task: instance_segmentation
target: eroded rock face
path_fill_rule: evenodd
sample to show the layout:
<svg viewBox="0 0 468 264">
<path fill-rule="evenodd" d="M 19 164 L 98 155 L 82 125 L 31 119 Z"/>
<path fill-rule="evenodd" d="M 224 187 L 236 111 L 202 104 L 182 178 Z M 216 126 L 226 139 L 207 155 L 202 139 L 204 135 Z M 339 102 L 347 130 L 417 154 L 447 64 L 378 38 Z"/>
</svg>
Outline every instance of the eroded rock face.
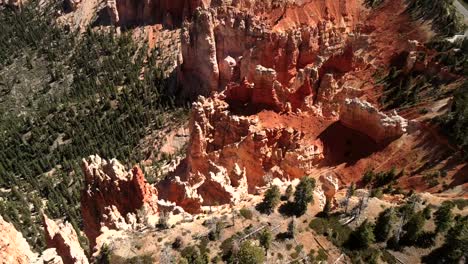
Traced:
<svg viewBox="0 0 468 264">
<path fill-rule="evenodd" d="M 180 32 L 180 56 L 176 64 L 177 81 L 182 87 L 180 96 L 194 99 L 203 94 L 194 104 L 190 124 L 190 139 L 186 159 L 180 162 L 158 186 L 159 197 L 166 202 L 182 208 L 189 213 L 200 213 L 203 205 L 235 203 L 248 193 L 255 193 L 257 187 L 265 185 L 266 178 L 292 179 L 311 174 L 324 157 L 323 144 L 319 136 L 325 125 L 340 120 L 346 126 L 367 134 L 379 143 L 400 136 L 406 128 L 405 121 L 394 115 L 385 115 L 366 103 L 346 100 L 362 95 L 361 80 L 370 78 L 365 71 L 373 67 L 374 58 L 363 51 L 370 47 L 372 39 L 368 34 L 374 29 L 360 24 L 367 12 L 360 1 L 248 0 L 183 0 L 173 1 L 157 0 L 141 1 L 118 0 L 111 6 L 118 25 L 161 23 L 166 29 L 175 28 Z M 119 208 L 120 201 L 113 201 L 97 211 L 106 216 L 99 223 L 113 222 L 105 226 L 124 226 L 130 222 L 126 215 L 130 210 Z M 332 199 L 338 182 L 323 175 L 321 195 L 324 199 Z M 364 71 L 358 79 L 348 74 Z M 266 120 L 260 120 L 259 114 L 269 112 Z M 413 63 L 409 60 L 408 65 L 413 68 Z M 280 119 L 284 123 L 274 123 Z"/>
<path fill-rule="evenodd" d="M 229 111 L 229 104 L 222 100 L 223 95 L 219 95 L 212 98 L 201 98 L 194 104 L 191 119 L 191 136 L 186 159 L 184 163 L 185 169 L 180 176 L 170 178 L 158 185 L 160 197 L 183 207 L 187 212 L 194 213 L 200 212 L 202 205 L 234 204 L 239 201 L 247 194 L 256 192 L 256 187 L 265 185 L 267 177 L 288 179 L 299 178 L 307 174 L 309 170 L 323 158 L 323 148 L 319 141 L 313 142 L 305 141 L 302 133 L 292 128 L 261 128 L 256 117 L 235 115 Z"/>
<path fill-rule="evenodd" d="M 179 75 L 182 83 L 188 85 L 190 82 L 190 88 L 184 89 L 186 96 L 193 98 L 198 95 L 209 95 L 218 88 L 219 80 L 219 69 L 216 54 L 216 45 L 214 31 L 214 22 L 212 13 L 208 10 L 197 9 L 194 15 L 193 23 L 185 24 L 181 34 L 182 53 L 183 61 Z"/>
<path fill-rule="evenodd" d="M 87 264 L 89 263 L 87 258 L 83 250 L 80 245 L 77 234 L 71 224 L 67 222 L 63 223 L 49 219 L 44 213 L 43 218 L 45 233 L 46 243 L 48 248 L 55 248 L 56 252 L 62 259 L 64 263 Z"/>
<path fill-rule="evenodd" d="M 344 125 L 350 128 L 361 132 L 367 135 L 373 139 L 378 143 L 383 143 L 401 136 L 407 131 L 408 125 L 408 121 L 394 112 L 392 112 L 388 115 L 380 111 L 371 104 L 357 98 L 352 99 L 346 99 L 344 104 L 341 109 L 340 114 L 340 122 Z"/>
<path fill-rule="evenodd" d="M 339 188 L 339 185 L 338 180 L 333 174 L 329 173 L 322 175 L 319 178 L 319 184 L 321 189 L 322 189 L 325 196 L 327 200 L 333 200 L 335 195 Z"/>
<path fill-rule="evenodd" d="M 147 183 L 140 168 L 136 166 L 129 171 L 125 170 L 124 166 L 114 159 L 109 161 L 93 155 L 88 158 L 83 160 L 82 167 L 85 177 L 85 188 L 82 192 L 81 199 L 81 208 L 85 226 L 84 230 L 90 242 L 91 248 L 95 247 L 95 240 L 101 233 L 101 227 L 106 227 L 109 229 L 130 229 L 135 228 L 137 222 L 142 222 L 146 219 L 138 219 L 138 212 L 141 210 L 146 217 L 157 214 L 158 210 L 157 203 L 157 191 L 154 187 Z"/>
<path fill-rule="evenodd" d="M 23 237 L 21 233 L 17 231 L 13 225 L 7 222 L 0 216 L 0 228 L 1 232 L 0 241 L 0 262 L 5 264 L 10 263 L 24 264 L 33 263 L 37 259 L 37 255 L 31 251 L 31 249 L 25 238 Z"/>
</svg>

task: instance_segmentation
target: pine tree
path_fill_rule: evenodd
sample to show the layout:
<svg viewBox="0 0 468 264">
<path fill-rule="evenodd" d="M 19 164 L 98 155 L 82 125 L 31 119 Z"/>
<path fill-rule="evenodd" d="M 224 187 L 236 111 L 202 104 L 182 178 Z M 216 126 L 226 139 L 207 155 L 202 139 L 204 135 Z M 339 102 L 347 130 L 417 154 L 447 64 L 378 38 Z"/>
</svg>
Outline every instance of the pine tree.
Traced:
<svg viewBox="0 0 468 264">
<path fill-rule="evenodd" d="M 331 209 L 331 204 L 330 199 L 327 198 L 322 213 L 325 217 L 328 217 L 330 214 L 332 207 Z"/>
<path fill-rule="evenodd" d="M 450 227 L 453 221 L 453 215 L 452 210 L 454 206 L 455 205 L 451 202 L 443 202 L 441 206 L 439 208 L 434 214 L 435 218 L 434 221 L 436 225 L 436 232 L 443 232 L 447 231 Z"/>
<path fill-rule="evenodd" d="M 348 241 L 348 247 L 355 249 L 361 249 L 369 247 L 371 244 L 375 242 L 375 238 L 373 230 L 373 226 L 366 219 L 357 229 L 352 232 Z"/>
<path fill-rule="evenodd" d="M 416 242 L 419 236 L 423 230 L 424 225 L 426 220 L 422 212 L 417 212 L 412 216 L 403 228 L 406 232 L 404 236 L 404 239 L 406 243 L 413 244 Z"/>
<path fill-rule="evenodd" d="M 262 202 L 258 207 L 259 211 L 265 214 L 271 214 L 279 204 L 280 202 L 280 192 L 278 186 L 274 185 L 273 184 L 266 192 L 264 198 Z"/>
<path fill-rule="evenodd" d="M 426 220 L 430 220 L 431 218 L 432 208 L 431 210 L 431 205 L 427 205 L 423 210 L 423 214 L 426 219 Z"/>
<path fill-rule="evenodd" d="M 445 243 L 441 247 L 436 249 L 422 259 L 424 263 L 466 263 L 468 248 L 468 217 L 466 216 L 463 217 L 459 216 L 453 227 L 449 229 L 447 233 Z"/>
<path fill-rule="evenodd" d="M 239 251 L 236 255 L 236 259 L 237 259 L 236 263 L 249 264 L 261 264 L 264 262 L 265 256 L 263 249 L 259 247 L 254 245 L 249 241 L 246 241 L 241 244 Z"/>
<path fill-rule="evenodd" d="M 395 218 L 395 214 L 393 208 L 388 208 L 380 213 L 377 219 L 376 224 L 374 230 L 374 234 L 377 241 L 382 242 L 386 241 L 389 238 L 391 229 L 392 229 L 392 222 Z"/>
<path fill-rule="evenodd" d="M 294 201 L 297 215 L 303 215 L 307 210 L 309 203 L 313 202 L 313 191 L 315 187 L 315 179 L 313 179 L 307 176 L 301 178 L 300 183 L 296 186 L 296 190 L 294 194 Z"/>
<path fill-rule="evenodd" d="M 265 254 L 267 254 L 269 249 L 270 249 L 272 240 L 272 234 L 268 229 L 264 229 L 260 234 L 259 239 L 260 244 L 264 249 L 265 250 Z"/>
</svg>

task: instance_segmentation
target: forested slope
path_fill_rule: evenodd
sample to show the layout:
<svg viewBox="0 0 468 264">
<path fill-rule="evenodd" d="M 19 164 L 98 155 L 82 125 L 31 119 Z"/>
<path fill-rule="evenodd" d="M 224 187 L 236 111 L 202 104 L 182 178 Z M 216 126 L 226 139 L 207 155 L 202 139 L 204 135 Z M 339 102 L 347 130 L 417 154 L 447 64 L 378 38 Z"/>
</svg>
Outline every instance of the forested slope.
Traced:
<svg viewBox="0 0 468 264">
<path fill-rule="evenodd" d="M 36 248 L 43 248 L 44 244 L 39 214 L 43 210 L 53 218 L 66 218 L 78 231 L 82 225 L 79 207 L 79 201 L 82 179 L 79 163 L 83 157 L 93 154 L 98 154 L 107 158 L 116 158 L 130 165 L 143 159 L 142 154 L 135 147 L 148 132 L 160 128 L 169 118 L 182 120 L 186 115 L 184 109 L 174 107 L 172 99 L 167 95 L 165 81 L 160 71 L 156 68 L 154 59 L 158 51 L 154 50 L 148 58 L 148 47 L 135 44 L 129 34 L 116 35 L 111 31 L 96 31 L 91 28 L 81 35 L 55 23 L 56 15 L 61 6 L 53 2 L 42 8 L 38 8 L 38 1 L 31 1 L 21 12 L 5 9 L 0 12 L 0 96 L 0 206 L 0 214 L 8 221 L 14 224 Z"/>
</svg>

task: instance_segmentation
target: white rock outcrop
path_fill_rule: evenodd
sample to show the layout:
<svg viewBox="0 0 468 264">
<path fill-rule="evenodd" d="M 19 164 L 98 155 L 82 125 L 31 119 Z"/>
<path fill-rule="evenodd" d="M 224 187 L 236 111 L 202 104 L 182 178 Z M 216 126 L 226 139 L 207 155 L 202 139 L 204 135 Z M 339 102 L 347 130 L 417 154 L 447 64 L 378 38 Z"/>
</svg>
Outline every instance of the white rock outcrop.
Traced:
<svg viewBox="0 0 468 264">
<path fill-rule="evenodd" d="M 340 116 L 340 122 L 345 126 L 358 131 L 369 136 L 378 143 L 383 143 L 398 138 L 407 132 L 408 122 L 409 121 L 400 116 L 394 111 L 389 114 L 386 114 L 380 111 L 370 103 L 357 98 L 351 99 L 345 99 L 345 104 L 341 107 Z"/>
<path fill-rule="evenodd" d="M 55 249 L 59 256 L 63 259 L 65 263 L 84 264 L 88 264 L 89 262 L 83 250 L 80 245 L 77 234 L 73 227 L 70 223 L 66 222 L 57 222 L 48 218 L 44 213 L 43 218 L 45 233 L 46 237 L 47 247 Z"/>
</svg>

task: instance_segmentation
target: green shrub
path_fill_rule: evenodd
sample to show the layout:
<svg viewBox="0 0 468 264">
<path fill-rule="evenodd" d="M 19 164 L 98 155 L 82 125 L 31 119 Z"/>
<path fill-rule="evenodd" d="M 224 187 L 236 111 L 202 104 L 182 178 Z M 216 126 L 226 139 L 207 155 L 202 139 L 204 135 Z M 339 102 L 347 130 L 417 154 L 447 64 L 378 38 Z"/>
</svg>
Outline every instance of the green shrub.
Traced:
<svg viewBox="0 0 468 264">
<path fill-rule="evenodd" d="M 274 185 L 273 185 L 266 191 L 264 197 L 263 201 L 259 204 L 257 206 L 257 210 L 265 214 L 271 214 L 276 208 L 279 204 L 281 200 L 281 195 L 278 186 Z"/>
<path fill-rule="evenodd" d="M 444 232 L 448 230 L 452 224 L 454 219 L 454 214 L 453 216 L 452 209 L 453 209 L 455 205 L 451 202 L 450 201 L 446 201 L 442 203 L 442 204 L 434 214 L 434 221 L 436 225 L 436 232 Z"/>
<path fill-rule="evenodd" d="M 328 255 L 326 251 L 322 248 L 319 248 L 318 253 L 316 259 L 318 261 L 327 261 L 328 257 Z"/>
<path fill-rule="evenodd" d="M 239 251 L 236 255 L 234 261 L 231 260 L 230 263 L 256 264 L 261 264 L 263 263 L 265 258 L 265 254 L 262 248 L 257 246 L 256 246 L 249 241 L 246 241 L 241 244 Z"/>
<path fill-rule="evenodd" d="M 327 236 L 336 246 L 340 247 L 348 240 L 350 235 L 352 231 L 348 226 L 342 226 L 337 217 L 333 216 L 328 218 L 315 218 L 309 223 L 309 227 L 314 230 L 318 234 Z"/>
<path fill-rule="evenodd" d="M 468 81 L 466 81 L 455 91 L 452 107 L 446 116 L 445 116 L 439 120 L 445 132 L 451 140 L 463 149 L 465 153 L 465 157 L 468 157 Z"/>
<path fill-rule="evenodd" d="M 247 219 L 251 220 L 253 216 L 253 215 L 252 211 L 244 207 L 245 208 L 240 209 L 240 212 L 241 216 L 245 218 L 246 219 Z"/>
</svg>

